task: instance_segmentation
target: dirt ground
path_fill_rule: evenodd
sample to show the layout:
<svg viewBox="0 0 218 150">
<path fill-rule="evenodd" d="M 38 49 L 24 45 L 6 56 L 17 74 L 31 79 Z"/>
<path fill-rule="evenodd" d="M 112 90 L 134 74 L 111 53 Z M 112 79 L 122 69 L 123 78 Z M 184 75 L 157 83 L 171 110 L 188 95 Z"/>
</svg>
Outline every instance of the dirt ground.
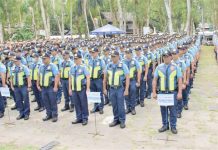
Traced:
<svg viewBox="0 0 218 150">
<path fill-rule="evenodd" d="M 72 125 L 71 122 L 75 117 L 75 113 L 65 112 L 59 112 L 59 118 L 58 123 L 47 122 L 43 122 L 42 119 L 45 115 L 45 111 L 41 113 L 32 111 L 36 107 L 36 103 L 31 103 L 31 115 L 29 121 L 17 121 L 16 118 L 19 112 L 9 110 L 11 118 L 10 124 L 9 124 L 7 108 L 4 119 L 0 119 L 0 150 L 12 150 L 16 149 L 23 150 L 46 148 L 45 146 L 49 143 L 58 144 L 52 149 L 63 150 L 103 150 L 118 150 L 161 149 L 198 149 L 218 149 L 218 70 L 218 66 L 215 62 L 213 52 L 213 47 L 202 47 L 201 60 L 199 65 L 199 69 L 194 82 L 194 87 L 190 99 L 189 111 L 183 111 L 182 118 L 178 120 L 178 134 L 174 135 L 169 131 L 162 133 L 158 133 L 157 131 L 161 126 L 161 119 L 159 106 L 155 100 L 145 100 L 145 108 L 138 107 L 136 108 L 137 116 L 127 115 L 126 129 L 120 129 L 119 126 L 109 129 L 108 124 L 112 119 L 112 109 L 109 105 L 105 107 L 105 113 L 102 115 L 96 114 L 97 130 L 100 135 L 95 136 L 91 133 L 95 133 L 95 115 L 91 114 L 89 118 L 89 124 L 84 127 L 81 125 Z M 63 107 L 63 102 L 59 106 L 59 111 Z M 93 105 L 90 105 L 89 109 L 91 109 Z M 9 105 L 12 103 L 10 100 Z"/>
</svg>

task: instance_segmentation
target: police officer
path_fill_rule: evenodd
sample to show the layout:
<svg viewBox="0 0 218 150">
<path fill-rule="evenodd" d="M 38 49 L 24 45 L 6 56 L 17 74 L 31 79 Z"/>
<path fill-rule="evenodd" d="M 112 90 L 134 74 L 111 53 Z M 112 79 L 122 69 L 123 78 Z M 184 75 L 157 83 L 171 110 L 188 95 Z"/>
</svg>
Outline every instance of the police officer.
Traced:
<svg viewBox="0 0 218 150">
<path fill-rule="evenodd" d="M 6 68 L 4 64 L 3 65 L 1 61 L 0 64 L 0 87 L 6 87 Z M 5 107 L 3 96 L 2 98 L 1 93 L 0 94 L 0 117 L 1 119 L 4 115 Z"/>
<path fill-rule="evenodd" d="M 143 47 L 144 49 L 144 54 L 148 61 L 148 67 L 147 82 L 147 86 L 146 97 L 149 99 L 151 99 L 152 88 L 153 68 L 153 63 L 154 57 L 153 53 L 149 52 L 151 51 L 147 49 L 149 48 L 147 44 Z"/>
<path fill-rule="evenodd" d="M 140 87 L 137 88 L 136 101 L 137 99 L 136 104 L 140 104 L 141 107 L 144 107 L 144 98 L 145 96 L 144 89 L 146 89 L 146 84 L 147 78 L 148 68 L 147 64 L 148 64 L 147 58 L 145 56 L 144 57 L 142 53 L 142 49 L 139 45 L 138 47 L 136 47 L 135 51 L 136 55 L 135 59 L 138 60 L 139 63 L 142 70 L 141 72 Z"/>
<path fill-rule="evenodd" d="M 70 69 L 73 65 L 73 63 L 70 59 L 69 51 L 64 51 L 63 54 L 64 61 L 61 63 L 60 70 L 60 75 L 62 87 L 64 95 L 65 103 L 64 108 L 60 110 L 63 111 L 70 110 L 70 112 L 73 112 L 74 110 L 74 104 L 73 100 L 71 96 L 69 96 L 69 73 Z"/>
<path fill-rule="evenodd" d="M 141 74 L 141 68 L 139 62 L 135 59 L 133 57 L 133 50 L 131 48 L 127 48 L 125 52 L 125 60 L 124 58 L 123 63 L 127 65 L 128 68 L 130 73 L 129 72 L 130 84 L 129 91 L 129 95 L 125 97 L 126 105 L 126 114 L 130 113 L 130 111 L 132 115 L 135 115 L 136 113 L 135 109 L 136 103 L 136 88 L 140 86 Z"/>
<path fill-rule="evenodd" d="M 182 117 L 181 113 L 182 115 L 183 106 L 183 104 L 184 106 L 183 101 L 186 101 L 187 96 L 186 95 L 186 67 L 185 62 L 181 59 L 179 57 L 179 53 L 178 49 L 173 49 L 171 53 L 172 53 L 172 59 L 173 57 L 172 63 L 174 63 L 178 66 L 182 73 L 182 97 L 183 99 L 177 102 L 177 118 L 181 118 Z"/>
<path fill-rule="evenodd" d="M 106 65 L 110 63 L 111 61 L 110 52 L 110 48 L 109 47 L 105 47 L 103 52 L 104 54 L 103 58 L 104 62 Z M 111 106 L 111 102 L 109 98 L 109 89 L 108 91 L 109 87 L 107 85 L 107 95 L 105 95 L 105 105 L 109 104 L 109 106 Z"/>
<path fill-rule="evenodd" d="M 90 92 L 90 75 L 88 70 L 86 66 L 82 64 L 82 57 L 81 53 L 77 52 L 79 53 L 74 54 L 74 63 L 75 65 L 71 67 L 69 75 L 69 94 L 72 95 L 72 99 L 74 100 L 75 104 L 76 115 L 76 119 L 71 123 L 74 124 L 82 123 L 82 125 L 87 125 L 88 123 L 88 114 L 89 116 L 88 107 L 87 92 Z"/>
<path fill-rule="evenodd" d="M 181 100 L 182 98 L 182 76 L 181 69 L 175 64 L 171 62 L 172 60 L 171 54 L 168 50 L 163 53 L 163 57 L 164 63 L 161 64 L 155 69 L 153 83 L 153 96 L 156 100 L 157 96 L 157 92 L 158 90 L 158 94 L 174 94 L 174 105 L 172 106 L 160 106 L 162 119 L 162 124 L 163 124 L 162 128 L 159 129 L 159 132 L 163 132 L 167 130 L 169 130 L 168 111 L 169 109 L 170 115 L 170 121 L 171 131 L 173 134 L 177 134 L 176 124 L 177 120 L 177 110 L 176 108 L 177 104 L 177 100 Z M 157 84 L 158 80 L 159 82 L 157 86 Z"/>
<path fill-rule="evenodd" d="M 40 67 L 42 62 L 41 61 L 38 53 L 35 53 L 32 55 L 33 61 L 32 65 L 31 63 L 29 67 L 30 71 L 30 78 L 31 80 L 33 93 L 34 95 L 38 106 L 33 110 L 41 112 L 46 108 L 44 108 L 44 104 L 41 96 L 41 91 L 38 90 L 37 86 L 37 82 L 39 70 Z"/>
<path fill-rule="evenodd" d="M 58 109 L 56 97 L 56 94 L 58 90 L 58 84 L 60 79 L 59 78 L 59 74 L 57 66 L 50 62 L 50 53 L 46 52 L 42 57 L 43 61 L 43 65 L 40 66 L 39 72 L 39 76 L 37 82 L 37 86 L 40 91 L 41 91 L 42 95 L 42 99 L 44 103 L 46 111 L 46 117 L 42 119 L 44 120 L 42 121 L 47 121 L 51 119 L 52 119 L 52 122 L 57 122 L 58 118 Z"/>
<path fill-rule="evenodd" d="M 99 111 L 100 114 L 103 114 L 104 103 L 103 94 L 103 73 L 105 66 L 105 64 L 103 60 L 98 57 L 99 51 L 100 50 L 96 47 L 95 46 L 92 50 L 91 55 L 92 53 L 92 59 L 90 59 L 89 64 L 90 77 L 91 81 L 90 88 L 92 92 L 100 92 L 101 96 L 101 103 L 96 103 L 95 102 L 94 107 L 91 111 L 91 113 L 93 113 Z"/>
<path fill-rule="evenodd" d="M 31 88 L 31 85 L 30 74 L 29 70 L 25 65 L 21 64 L 21 60 L 22 60 L 20 56 L 16 56 L 14 60 L 15 66 L 12 70 L 11 73 L 11 87 L 14 92 L 16 98 L 17 108 L 18 106 L 19 116 L 15 119 L 19 120 L 23 118 L 25 119 L 23 120 L 27 120 L 29 119 L 30 111 L 29 96 L 29 92 Z"/>
<path fill-rule="evenodd" d="M 119 51 L 112 51 L 111 57 L 112 61 L 111 63 L 107 65 L 106 69 L 105 69 L 103 86 L 104 90 L 104 94 L 107 94 L 107 88 L 106 90 L 107 84 L 109 84 L 109 88 L 110 94 L 109 96 L 111 100 L 113 111 L 114 118 L 112 123 L 109 124 L 109 127 L 113 127 L 119 124 L 120 124 L 120 128 L 124 128 L 126 127 L 125 123 L 126 119 L 124 101 L 124 96 L 127 96 L 129 93 L 129 71 L 126 65 L 120 61 Z"/>
<path fill-rule="evenodd" d="M 53 47 L 51 49 L 51 56 L 52 54 L 51 58 L 51 62 L 56 65 L 59 70 L 62 61 L 58 55 L 58 48 L 54 47 Z M 58 88 L 57 94 L 57 98 L 56 98 L 58 105 L 61 101 L 62 93 L 62 88 L 60 85 Z"/>
</svg>

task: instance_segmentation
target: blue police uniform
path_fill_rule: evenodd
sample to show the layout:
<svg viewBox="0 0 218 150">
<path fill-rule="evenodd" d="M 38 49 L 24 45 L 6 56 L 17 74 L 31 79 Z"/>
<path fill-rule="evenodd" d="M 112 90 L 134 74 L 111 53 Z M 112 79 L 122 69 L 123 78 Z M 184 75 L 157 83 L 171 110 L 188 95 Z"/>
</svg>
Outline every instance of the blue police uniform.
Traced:
<svg viewBox="0 0 218 150">
<path fill-rule="evenodd" d="M 144 99 L 145 95 L 144 89 L 146 89 L 146 81 L 144 81 L 145 73 L 146 69 L 145 71 L 145 67 L 147 67 L 148 61 L 146 57 L 142 55 L 139 57 L 136 56 L 135 59 L 138 60 L 139 63 L 141 68 L 142 73 L 141 74 L 140 87 L 137 87 L 136 102 L 139 103 L 144 103 Z"/>
<path fill-rule="evenodd" d="M 5 109 L 5 105 L 3 97 L 2 97 L 0 93 L 0 113 L 3 114 L 4 114 Z M 0 73 L 6 74 L 6 68 L 4 64 L 0 63 Z M 2 80 L 0 76 L 0 87 L 2 87 Z"/>
<path fill-rule="evenodd" d="M 183 99 L 178 101 L 177 104 L 177 114 L 179 114 L 179 116 L 182 112 L 184 105 L 184 101 L 188 101 L 185 99 L 187 99 L 187 95 L 186 92 L 187 92 L 186 88 L 182 90 L 182 95 Z M 180 59 L 175 60 L 177 61 L 172 60 L 172 63 L 175 63 L 180 69 L 182 73 L 183 74 L 186 70 L 186 66 L 184 61 L 179 58 Z"/>
<path fill-rule="evenodd" d="M 62 87 L 64 95 L 65 103 L 65 104 L 64 108 L 67 109 L 74 108 L 74 103 L 72 98 L 69 94 L 69 73 L 70 69 L 73 65 L 73 62 L 69 59 L 70 60 L 65 60 L 61 63 L 60 68 L 60 75 Z"/>
<path fill-rule="evenodd" d="M 51 62 L 56 65 L 58 69 L 59 69 L 62 62 L 63 61 L 59 58 L 61 57 L 55 56 L 51 56 Z M 58 88 L 57 95 L 57 99 L 56 97 L 57 103 L 59 103 L 61 102 L 62 94 L 62 88 L 60 85 Z"/>
<path fill-rule="evenodd" d="M 129 91 L 129 95 L 125 97 L 126 105 L 127 108 L 126 108 L 128 112 L 135 110 L 136 102 L 136 86 L 137 80 L 136 82 L 137 76 L 137 72 L 141 70 L 139 62 L 135 59 L 129 59 L 131 60 L 126 59 L 122 62 L 128 67 L 129 71 L 130 82 Z"/>
<path fill-rule="evenodd" d="M 146 93 L 146 97 L 149 98 L 151 97 L 152 89 L 152 82 L 153 76 L 152 78 L 153 74 L 153 63 L 154 57 L 153 53 L 149 52 L 145 53 L 145 55 L 146 59 L 147 57 L 148 63 L 148 68 L 147 83 L 147 91 L 145 91 Z"/>
<path fill-rule="evenodd" d="M 109 97 L 109 86 L 107 85 L 106 89 L 107 87 L 107 95 L 105 95 L 105 104 L 108 104 L 108 102 L 110 106 L 111 105 L 111 101 Z M 109 64 L 111 61 L 111 57 L 109 56 L 106 57 L 105 55 L 103 58 L 105 65 Z"/>
<path fill-rule="evenodd" d="M 86 91 L 86 85 L 87 79 L 86 81 L 86 76 L 90 75 L 90 74 L 86 66 L 84 65 L 73 65 L 70 70 L 69 75 L 71 78 L 72 85 L 71 83 L 72 89 L 72 99 L 73 99 L 75 104 L 76 116 L 77 120 L 83 122 L 88 120 L 89 113 L 88 110 L 88 103 Z"/>
<path fill-rule="evenodd" d="M 58 69 L 56 65 L 52 63 L 50 63 L 47 65 L 44 64 L 40 66 L 39 73 L 39 82 L 40 86 L 42 89 L 41 93 L 42 95 L 42 99 L 44 103 L 46 109 L 46 113 L 48 118 L 53 118 L 58 116 L 58 109 L 56 97 L 56 92 L 54 92 L 53 87 L 54 89 L 55 76 L 57 76 L 59 72 L 58 73 Z"/>
<path fill-rule="evenodd" d="M 102 111 L 104 107 L 103 89 L 103 73 L 105 66 L 105 64 L 103 60 L 98 57 L 97 58 L 93 59 L 95 58 L 90 59 L 88 67 L 89 69 L 91 82 L 90 83 L 90 90 L 93 92 L 100 92 L 101 96 L 101 103 L 95 103 L 94 105 L 93 112 L 98 111 Z"/>
<path fill-rule="evenodd" d="M 40 108 L 44 109 L 44 105 L 41 95 L 41 91 L 39 91 L 39 89 L 37 87 L 37 83 L 39 70 L 41 65 L 41 63 L 42 62 L 39 61 L 35 62 L 29 65 L 31 66 L 29 66 L 30 72 L 30 78 L 31 80 L 33 93 L 35 97 L 38 107 L 36 110 L 39 110 Z"/>
<path fill-rule="evenodd" d="M 105 72 L 107 75 L 107 83 L 108 83 L 110 88 L 109 90 L 110 95 L 109 95 L 112 105 L 114 118 L 114 122 L 126 123 L 125 122 L 126 118 L 124 102 L 124 88 L 125 76 L 128 75 L 129 75 L 129 71 L 127 67 L 124 63 L 120 62 L 119 62 L 116 64 L 112 63 L 108 64 L 105 70 Z"/>
<path fill-rule="evenodd" d="M 177 116 L 177 108 L 176 110 L 177 102 L 177 97 L 176 99 L 177 93 L 177 88 L 178 90 L 177 84 L 178 86 L 177 82 L 179 78 L 183 78 L 182 77 L 181 69 L 176 65 L 177 64 L 171 63 L 167 65 L 163 63 L 159 65 L 158 66 L 155 70 L 154 74 L 154 78 L 157 78 L 159 82 L 158 83 L 158 94 L 174 94 L 174 105 L 172 106 L 160 106 L 162 118 L 162 123 L 164 127 L 169 127 L 168 113 L 168 109 L 169 109 L 170 115 L 170 125 L 172 129 L 176 128 Z"/>
<path fill-rule="evenodd" d="M 29 97 L 29 93 L 27 89 L 27 77 L 31 76 L 30 75 L 30 72 L 28 68 L 25 65 L 21 64 L 22 65 L 18 66 L 15 65 L 13 69 L 12 67 L 11 74 L 12 80 L 14 88 L 14 95 L 15 93 L 17 107 L 21 118 L 30 115 L 30 110 Z"/>
</svg>

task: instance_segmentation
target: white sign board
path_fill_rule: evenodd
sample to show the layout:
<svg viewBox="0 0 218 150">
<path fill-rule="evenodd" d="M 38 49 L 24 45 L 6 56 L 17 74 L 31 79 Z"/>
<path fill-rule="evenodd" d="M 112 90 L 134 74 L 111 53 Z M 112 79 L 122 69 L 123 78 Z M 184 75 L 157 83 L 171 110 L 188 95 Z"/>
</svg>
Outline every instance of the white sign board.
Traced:
<svg viewBox="0 0 218 150">
<path fill-rule="evenodd" d="M 1 96 L 10 97 L 10 92 L 8 87 L 0 87 Z"/>
<path fill-rule="evenodd" d="M 150 27 L 143 27 L 143 35 L 146 35 L 150 33 Z"/>
<path fill-rule="evenodd" d="M 88 102 L 91 103 L 100 103 L 101 101 L 100 92 L 88 92 L 87 94 Z"/>
<path fill-rule="evenodd" d="M 158 94 L 157 96 L 158 104 L 161 106 L 173 106 L 174 104 L 174 94 Z"/>
</svg>

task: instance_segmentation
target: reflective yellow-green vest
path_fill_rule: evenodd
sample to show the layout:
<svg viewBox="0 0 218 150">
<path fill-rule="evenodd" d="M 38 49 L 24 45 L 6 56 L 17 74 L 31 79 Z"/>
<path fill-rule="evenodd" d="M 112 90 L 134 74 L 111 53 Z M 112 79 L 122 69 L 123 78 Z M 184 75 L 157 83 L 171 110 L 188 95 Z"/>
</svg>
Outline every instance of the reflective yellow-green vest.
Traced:
<svg viewBox="0 0 218 150">
<path fill-rule="evenodd" d="M 158 79 L 159 81 L 158 86 L 160 91 L 173 91 L 177 89 L 177 69 L 175 64 L 170 64 L 166 67 L 164 64 L 160 64 L 162 65 L 159 65 L 157 69 L 158 69 Z"/>
<path fill-rule="evenodd" d="M 38 78 L 38 74 L 39 68 L 38 70 L 38 65 L 35 65 L 34 68 L 30 69 L 30 79 L 36 81 Z"/>
<path fill-rule="evenodd" d="M 111 63 L 108 68 L 107 70 L 108 82 L 109 86 L 123 86 L 123 82 L 125 78 L 123 67 L 123 64 L 121 63 L 118 64 L 117 67 L 113 68 L 115 67 L 112 67 L 112 63 Z"/>
<path fill-rule="evenodd" d="M 12 70 L 13 81 L 13 85 L 16 86 L 22 86 L 28 83 L 27 82 L 26 76 L 24 70 L 22 66 L 20 66 L 18 70 L 16 66 L 14 70 Z"/>
<path fill-rule="evenodd" d="M 72 91 L 81 91 L 86 84 L 85 79 L 86 81 L 86 77 L 84 72 L 83 69 L 84 66 L 79 66 L 76 70 L 76 66 L 74 66 L 74 67 L 70 73 L 71 77 Z"/>
<path fill-rule="evenodd" d="M 40 86 L 44 87 L 48 87 L 52 85 L 53 82 L 54 84 L 54 76 L 52 70 L 51 65 L 47 65 L 49 66 L 42 66 L 44 67 L 40 73 Z"/>
<path fill-rule="evenodd" d="M 132 60 L 129 65 L 128 67 L 129 69 L 130 74 L 129 75 L 130 79 L 136 78 L 137 69 L 136 68 L 136 64 L 134 60 Z"/>
<path fill-rule="evenodd" d="M 100 77 L 102 72 L 101 60 L 99 58 L 97 63 L 96 61 L 96 65 L 93 66 L 93 64 L 90 64 L 89 67 L 90 76 L 92 79 L 96 79 Z"/>
<path fill-rule="evenodd" d="M 63 62 L 61 68 L 61 75 L 60 73 L 61 78 L 66 79 L 70 78 L 69 77 L 70 66 L 71 68 L 70 63 L 68 60 L 67 62 Z"/>
</svg>

